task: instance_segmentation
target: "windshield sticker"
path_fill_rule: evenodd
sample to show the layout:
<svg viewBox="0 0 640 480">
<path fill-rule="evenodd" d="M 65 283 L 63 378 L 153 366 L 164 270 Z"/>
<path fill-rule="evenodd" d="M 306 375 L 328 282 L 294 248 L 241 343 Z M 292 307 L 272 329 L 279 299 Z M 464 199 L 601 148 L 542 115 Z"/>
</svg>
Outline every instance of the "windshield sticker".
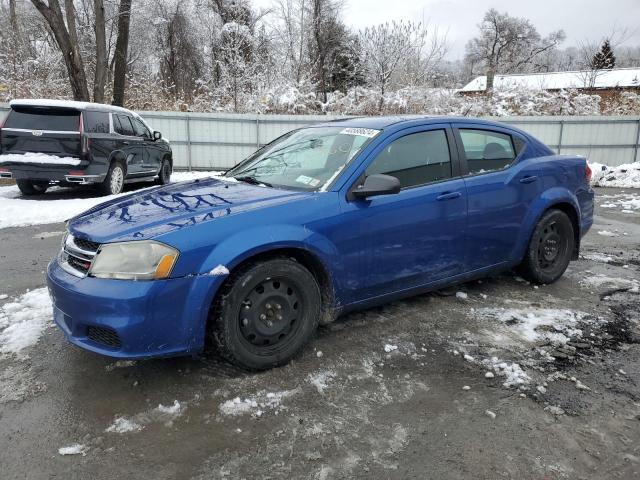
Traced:
<svg viewBox="0 0 640 480">
<path fill-rule="evenodd" d="M 378 134 L 380 130 L 364 128 L 346 128 L 339 132 L 344 135 L 351 135 L 362 136 L 372 138 Z"/>
<path fill-rule="evenodd" d="M 296 182 L 315 187 L 320 184 L 320 180 L 310 177 L 304 175 L 300 175 L 297 179 L 296 177 Z"/>
</svg>

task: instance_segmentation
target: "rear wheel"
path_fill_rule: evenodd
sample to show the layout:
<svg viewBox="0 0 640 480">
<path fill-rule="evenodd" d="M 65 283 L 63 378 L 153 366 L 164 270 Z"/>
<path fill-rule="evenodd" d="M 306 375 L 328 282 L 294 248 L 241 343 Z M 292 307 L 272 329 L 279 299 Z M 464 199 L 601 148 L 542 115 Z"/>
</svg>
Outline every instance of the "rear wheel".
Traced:
<svg viewBox="0 0 640 480">
<path fill-rule="evenodd" d="M 124 187 L 125 171 L 122 163 L 116 161 L 112 163 L 106 176 L 100 187 L 101 192 L 106 195 L 115 195 L 121 193 Z"/>
<path fill-rule="evenodd" d="M 519 268 L 522 275 L 529 280 L 537 283 L 548 284 L 552 283 L 559 279 L 565 271 L 571 258 L 575 241 L 573 225 L 568 216 L 560 210 L 553 209 L 546 212 L 537 224 L 532 236 L 524 259 Z"/>
<path fill-rule="evenodd" d="M 163 158 L 162 165 L 158 175 L 157 183 L 161 185 L 165 185 L 170 183 L 170 179 L 172 171 L 171 163 L 168 158 Z"/>
<path fill-rule="evenodd" d="M 257 370 L 262 370 L 287 363 L 311 338 L 319 322 L 321 302 L 320 288 L 312 274 L 295 260 L 287 258 L 277 258 L 251 265 L 234 272 L 227 282 L 212 311 L 210 334 L 225 358 L 242 367 Z"/>
<path fill-rule="evenodd" d="M 29 180 L 23 180 L 19 179 L 16 180 L 18 187 L 23 195 L 28 196 L 43 194 L 47 191 L 48 187 L 48 182 L 41 182 Z"/>
</svg>

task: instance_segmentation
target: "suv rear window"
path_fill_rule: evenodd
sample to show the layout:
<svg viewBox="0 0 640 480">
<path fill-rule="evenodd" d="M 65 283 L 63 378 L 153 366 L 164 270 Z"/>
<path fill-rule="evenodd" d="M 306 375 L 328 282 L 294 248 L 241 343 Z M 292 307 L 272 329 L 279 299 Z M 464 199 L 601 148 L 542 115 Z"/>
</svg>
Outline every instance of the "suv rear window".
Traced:
<svg viewBox="0 0 640 480">
<path fill-rule="evenodd" d="M 83 112 L 84 128 L 85 132 L 92 133 L 109 133 L 110 129 L 109 122 L 109 114 L 106 112 L 88 111 Z"/>
<path fill-rule="evenodd" d="M 13 128 L 33 130 L 68 131 L 76 132 L 79 131 L 79 124 L 80 112 L 75 110 L 65 109 L 37 108 L 13 108 L 9 114 L 5 123 L 4 128 Z"/>
<path fill-rule="evenodd" d="M 129 136 L 134 136 L 133 128 L 128 116 L 124 115 L 113 115 L 114 123 L 114 128 L 116 132 L 122 135 Z"/>
</svg>

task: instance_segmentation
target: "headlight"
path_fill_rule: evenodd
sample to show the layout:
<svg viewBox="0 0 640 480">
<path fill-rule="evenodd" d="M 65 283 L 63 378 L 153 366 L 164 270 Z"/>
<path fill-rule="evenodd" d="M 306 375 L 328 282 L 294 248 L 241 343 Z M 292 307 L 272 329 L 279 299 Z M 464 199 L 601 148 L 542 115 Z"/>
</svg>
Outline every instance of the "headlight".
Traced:
<svg viewBox="0 0 640 480">
<path fill-rule="evenodd" d="M 179 253 L 176 249 L 155 241 L 135 241 L 118 243 L 103 244 L 99 250 L 88 273 L 92 276 L 102 278 L 141 280 L 162 279 L 168 277 Z"/>
</svg>

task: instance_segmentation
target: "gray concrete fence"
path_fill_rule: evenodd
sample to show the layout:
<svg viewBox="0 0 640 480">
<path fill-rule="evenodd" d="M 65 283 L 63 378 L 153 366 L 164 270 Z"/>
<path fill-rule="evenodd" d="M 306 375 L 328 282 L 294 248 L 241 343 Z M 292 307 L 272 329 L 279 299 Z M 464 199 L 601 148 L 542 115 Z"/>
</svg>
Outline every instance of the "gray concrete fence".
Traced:
<svg viewBox="0 0 640 480">
<path fill-rule="evenodd" d="M 176 169 L 211 170 L 220 170 L 232 167 L 260 147 L 280 135 L 290 130 L 342 117 L 318 115 L 267 115 L 177 112 L 138 112 L 154 129 L 159 131 L 171 142 Z M 532 134 L 559 153 L 583 155 L 591 161 L 613 166 L 640 161 L 640 116 L 576 116 L 548 117 L 536 116 L 532 117 L 502 117 L 493 119 L 522 129 Z M 0 105 L 0 116 L 8 109 L 8 105 Z"/>
</svg>

